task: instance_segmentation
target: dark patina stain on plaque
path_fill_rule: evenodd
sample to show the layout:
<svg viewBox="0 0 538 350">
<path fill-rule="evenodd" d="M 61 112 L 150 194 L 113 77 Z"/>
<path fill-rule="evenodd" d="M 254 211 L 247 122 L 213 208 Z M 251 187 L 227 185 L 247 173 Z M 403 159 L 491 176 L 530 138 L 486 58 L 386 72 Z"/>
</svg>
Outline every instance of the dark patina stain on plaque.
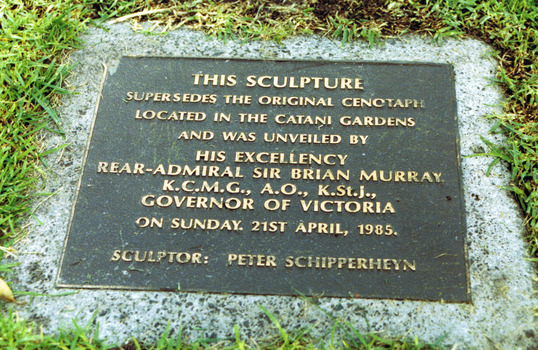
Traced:
<svg viewBox="0 0 538 350">
<path fill-rule="evenodd" d="M 57 282 L 59 287 L 190 291 L 228 293 L 293 295 L 436 300 L 470 302 L 465 249 L 465 229 L 453 70 L 450 65 L 397 63 L 310 61 L 277 61 L 183 58 L 123 57 L 118 67 L 107 74 L 95 120 Z"/>
</svg>

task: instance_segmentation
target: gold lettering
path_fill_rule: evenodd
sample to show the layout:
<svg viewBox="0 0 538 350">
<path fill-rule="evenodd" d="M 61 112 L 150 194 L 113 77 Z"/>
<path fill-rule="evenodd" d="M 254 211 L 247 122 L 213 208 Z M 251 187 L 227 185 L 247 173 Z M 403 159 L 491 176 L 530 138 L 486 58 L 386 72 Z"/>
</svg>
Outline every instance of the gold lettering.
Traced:
<svg viewBox="0 0 538 350">
<path fill-rule="evenodd" d="M 427 183 L 443 183 L 442 177 L 442 173 L 431 172 L 425 171 L 427 172 L 420 173 L 416 171 L 396 171 L 374 170 L 369 173 L 364 170 L 360 170 L 359 181 L 370 181 L 375 182 L 379 181 L 386 182 L 419 183 L 429 182 Z"/>
<path fill-rule="evenodd" d="M 112 258 L 110 260 L 112 261 L 116 261 L 120 260 L 121 256 L 121 250 L 114 250 Z"/>
</svg>

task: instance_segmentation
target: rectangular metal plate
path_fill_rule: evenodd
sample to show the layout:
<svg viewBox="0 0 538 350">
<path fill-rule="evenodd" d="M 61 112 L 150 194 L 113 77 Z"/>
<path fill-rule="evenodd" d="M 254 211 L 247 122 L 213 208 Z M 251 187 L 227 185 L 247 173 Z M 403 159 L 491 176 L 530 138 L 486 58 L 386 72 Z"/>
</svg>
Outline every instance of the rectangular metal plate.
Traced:
<svg viewBox="0 0 538 350">
<path fill-rule="evenodd" d="M 443 64 L 311 61 L 278 61 L 184 58 L 123 57 L 118 67 L 107 74 L 91 134 L 80 184 L 65 245 L 57 285 L 61 287 L 215 292 L 224 293 L 296 295 L 433 300 L 470 302 L 465 246 L 466 227 L 462 192 L 453 67 Z"/>
</svg>

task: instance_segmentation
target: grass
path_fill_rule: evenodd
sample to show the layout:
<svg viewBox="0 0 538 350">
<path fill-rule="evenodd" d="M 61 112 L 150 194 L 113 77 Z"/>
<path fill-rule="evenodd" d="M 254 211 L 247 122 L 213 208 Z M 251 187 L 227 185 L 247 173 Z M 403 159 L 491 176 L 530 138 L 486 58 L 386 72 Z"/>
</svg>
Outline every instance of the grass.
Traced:
<svg viewBox="0 0 538 350">
<path fill-rule="evenodd" d="M 63 63 L 69 52 L 80 45 L 77 36 L 88 24 L 111 18 L 121 21 L 131 21 L 135 27 L 138 21 L 151 21 L 165 30 L 186 26 L 226 40 L 232 39 L 281 41 L 290 36 L 316 34 L 328 36 L 344 43 L 363 38 L 373 46 L 381 39 L 408 33 L 428 34 L 437 43 L 450 36 L 469 36 L 476 37 L 492 45 L 499 64 L 496 82 L 504 89 L 506 96 L 502 114 L 493 117 L 499 122 L 493 131 L 507 134 L 508 140 L 504 145 L 487 144 L 490 154 L 510 167 L 512 180 L 509 186 L 525 212 L 530 257 L 538 263 L 538 4 L 530 0 L 509 1 L 495 0 L 478 1 L 420 0 L 409 1 L 397 0 L 334 1 L 326 0 L 221 1 L 93 0 L 3 0 L 0 4 L 0 259 L 5 255 L 24 230 L 21 224 L 30 214 L 30 208 L 39 178 L 45 174 L 47 166 L 41 159 L 45 154 L 39 147 L 40 130 L 50 130 L 62 134 L 62 122 L 54 109 L 59 96 L 68 93 L 61 85 L 69 70 Z M 107 348 L 102 343 L 85 337 L 86 330 L 76 327 L 74 332 L 51 337 L 36 333 L 36 326 L 16 318 L 10 313 L 0 319 L 0 348 L 38 349 L 79 347 L 88 349 Z M 370 335 L 365 343 L 346 343 L 351 348 L 374 348 L 419 349 L 420 345 L 398 341 L 394 342 Z M 281 335 L 268 348 L 282 347 L 296 349 L 307 348 L 312 344 L 308 334 L 300 336 L 298 344 L 290 341 L 297 337 L 279 327 Z M 248 348 L 247 343 L 237 337 L 228 345 L 234 349 Z M 172 344 L 165 334 L 161 349 L 178 348 L 178 340 Z M 181 347 L 204 348 L 208 343 L 201 340 Z M 0 277 L 6 277 L 8 268 L 0 268 Z M 350 339 L 341 339 L 337 343 L 342 346 Z M 129 346 L 135 350 L 138 344 L 134 340 Z"/>
<path fill-rule="evenodd" d="M 46 129 L 62 133 L 61 122 L 52 107 L 60 94 L 68 93 L 62 87 L 62 82 L 70 68 L 59 63 L 66 54 L 78 45 L 77 35 L 83 28 L 83 19 L 70 11 L 71 7 L 64 2 L 59 2 L 50 7 L 35 5 L 25 5 L 20 1 L 7 0 L 0 4 L 0 26 L 1 30 L 0 43 L 0 126 L 0 243 L 5 248 L 10 248 L 20 229 L 20 222 L 28 215 L 32 196 L 28 195 L 34 188 L 39 176 L 44 173 L 38 161 L 44 154 L 39 150 L 38 135 L 41 130 Z M 0 259 L 4 252 L 0 250 Z"/>
<path fill-rule="evenodd" d="M 317 348 L 333 349 L 337 348 L 370 350 L 379 349 L 410 350 L 423 350 L 438 349 L 438 344 L 423 344 L 416 340 L 408 342 L 383 338 L 377 335 L 362 335 L 348 323 L 341 323 L 336 320 L 331 331 L 333 335 L 328 343 L 322 343 L 320 339 L 313 338 L 310 334 L 311 329 L 298 329 L 290 332 L 282 328 L 277 319 L 266 310 L 261 308 L 279 331 L 279 335 L 271 338 L 256 342 L 241 340 L 239 326 L 235 325 L 233 337 L 227 339 L 201 338 L 189 342 L 182 336 L 181 329 L 174 337 L 169 327 L 164 331 L 160 338 L 155 344 L 147 345 L 141 344 L 134 338 L 122 346 L 112 345 L 99 338 L 99 326 L 93 326 L 93 320 L 86 326 L 82 327 L 74 323 L 72 329 L 68 331 L 60 330 L 58 335 L 45 335 L 37 331 L 38 326 L 34 323 L 19 319 L 12 311 L 8 311 L 0 320 L 0 349 L 7 350 L 35 350 L 78 349 L 99 350 L 103 349 L 116 350 L 169 350 L 224 349 L 232 350 L 261 349 L 279 349 L 302 350 Z M 333 336 L 338 331 L 343 331 L 344 336 Z"/>
</svg>

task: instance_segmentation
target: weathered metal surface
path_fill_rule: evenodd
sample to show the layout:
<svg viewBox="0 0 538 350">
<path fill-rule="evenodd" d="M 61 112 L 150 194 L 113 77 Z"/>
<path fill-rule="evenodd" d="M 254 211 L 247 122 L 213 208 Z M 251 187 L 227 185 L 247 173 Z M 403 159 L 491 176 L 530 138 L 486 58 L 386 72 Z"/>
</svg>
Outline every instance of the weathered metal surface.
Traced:
<svg viewBox="0 0 538 350">
<path fill-rule="evenodd" d="M 257 294 L 298 295 L 433 300 L 470 302 L 465 249 L 465 220 L 461 180 L 453 70 L 450 65 L 364 62 L 226 60 L 191 58 L 124 57 L 115 71 L 107 75 L 92 133 L 57 281 L 59 287 L 128 289 Z"/>
</svg>

